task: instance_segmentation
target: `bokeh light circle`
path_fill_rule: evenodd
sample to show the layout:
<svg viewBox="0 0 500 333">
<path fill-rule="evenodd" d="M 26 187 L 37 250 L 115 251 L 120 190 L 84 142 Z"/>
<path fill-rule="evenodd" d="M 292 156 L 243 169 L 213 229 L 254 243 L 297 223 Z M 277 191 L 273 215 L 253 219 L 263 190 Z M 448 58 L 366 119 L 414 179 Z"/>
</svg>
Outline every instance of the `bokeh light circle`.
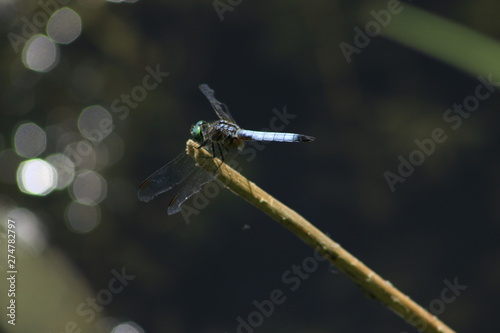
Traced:
<svg viewBox="0 0 500 333">
<path fill-rule="evenodd" d="M 41 220 L 29 209 L 20 207 L 16 207 L 8 212 L 7 216 L 16 222 L 16 239 L 24 243 L 23 248 L 29 250 L 34 254 L 40 253 L 47 247 L 47 239 L 45 226 Z"/>
<path fill-rule="evenodd" d="M 28 123 L 20 126 L 17 130 L 14 136 L 14 146 L 16 151 L 20 156 L 28 158 L 32 158 L 37 156 L 41 154 L 46 148 L 47 140 L 45 131 L 37 125 L 33 123 Z"/>
<path fill-rule="evenodd" d="M 123 322 L 125 323 L 121 323 L 113 328 L 111 332 L 112 333 L 144 333 L 144 330 L 138 325 L 134 322 Z"/>
<path fill-rule="evenodd" d="M 95 229 L 99 225 L 101 216 L 100 210 L 98 206 L 90 206 L 86 205 L 76 202 L 71 202 L 66 209 L 65 215 L 66 223 L 69 229 L 74 232 L 81 233 L 87 233 Z"/>
<path fill-rule="evenodd" d="M 45 160 L 49 163 L 54 167 L 57 172 L 56 189 L 62 189 L 70 185 L 73 180 L 75 176 L 75 165 L 66 155 L 62 154 L 55 154 L 50 156 Z"/>
<path fill-rule="evenodd" d="M 47 72 L 57 65 L 59 54 L 58 46 L 54 42 L 44 35 L 37 34 L 31 37 L 25 45 L 23 51 L 23 62 L 26 67 L 35 71 L 43 72 Z"/>
<path fill-rule="evenodd" d="M 46 195 L 55 189 L 57 181 L 57 173 L 53 166 L 45 161 L 40 159 L 32 159 L 21 163 L 18 169 L 17 176 L 18 187 L 23 192 L 29 194 L 42 196 Z"/>
<path fill-rule="evenodd" d="M 107 191 L 107 187 L 106 180 L 100 175 L 96 171 L 81 171 L 77 176 L 75 180 L 71 187 L 71 191 L 70 194 L 73 200 L 85 205 L 95 205 L 99 203 L 106 197 Z"/>
<path fill-rule="evenodd" d="M 65 7 L 55 12 L 51 17 L 47 25 L 47 35 L 54 41 L 61 44 L 68 44 L 74 41 L 81 34 L 82 22 L 80 16 L 76 12 L 69 8 Z"/>
<path fill-rule="evenodd" d="M 112 116 L 103 106 L 95 105 L 84 109 L 81 113 L 78 120 L 78 127 L 83 137 L 95 142 L 100 142 L 111 133 L 113 128 L 113 123 Z"/>
</svg>

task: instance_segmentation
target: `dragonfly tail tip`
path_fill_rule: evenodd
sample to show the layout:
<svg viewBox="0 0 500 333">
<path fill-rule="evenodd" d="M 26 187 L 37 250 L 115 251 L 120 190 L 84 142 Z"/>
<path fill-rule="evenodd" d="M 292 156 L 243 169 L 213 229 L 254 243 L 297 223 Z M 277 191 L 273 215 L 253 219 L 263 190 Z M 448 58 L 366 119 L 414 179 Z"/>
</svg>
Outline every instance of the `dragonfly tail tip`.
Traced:
<svg viewBox="0 0 500 333">
<path fill-rule="evenodd" d="M 300 141 L 303 142 L 310 142 L 315 141 L 315 137 L 305 135 L 301 135 L 299 138 Z"/>
</svg>

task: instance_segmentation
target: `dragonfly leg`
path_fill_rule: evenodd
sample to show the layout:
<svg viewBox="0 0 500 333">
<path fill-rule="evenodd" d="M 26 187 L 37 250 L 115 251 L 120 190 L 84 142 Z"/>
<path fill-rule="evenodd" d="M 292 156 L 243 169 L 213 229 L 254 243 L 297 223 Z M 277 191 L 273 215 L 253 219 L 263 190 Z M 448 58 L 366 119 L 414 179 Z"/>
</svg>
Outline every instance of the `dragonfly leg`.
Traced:
<svg viewBox="0 0 500 333">
<path fill-rule="evenodd" d="M 198 147 L 195 148 L 197 149 L 201 149 L 206 146 L 207 146 L 207 144 L 211 141 L 209 140 L 205 140 L 200 143 L 198 143 Z M 214 149 L 213 142 L 211 142 L 212 147 L 212 151 Z M 209 157 L 202 156 L 202 158 L 207 158 Z M 211 153 L 212 155 L 213 158 L 213 153 Z"/>
<path fill-rule="evenodd" d="M 221 153 L 221 159 L 224 163 L 225 162 L 224 158 L 225 154 L 226 154 L 230 151 L 229 150 L 226 146 L 222 145 L 219 144 L 219 148 Z"/>
<path fill-rule="evenodd" d="M 224 162 L 225 156 L 224 156 L 227 151 L 223 144 L 222 146 L 220 143 L 216 143 L 213 149 L 214 149 L 214 157 L 216 157 L 215 152 L 216 152 L 215 147 L 215 146 L 218 147 L 218 151 L 219 149 L 221 163 L 218 166 L 216 170 L 217 172 Z M 213 141 L 212 144 L 214 144 Z M 225 149 L 226 151 L 224 151 Z"/>
<path fill-rule="evenodd" d="M 211 144 L 212 148 L 212 157 L 215 157 L 216 155 L 216 147 L 218 147 L 214 144 L 213 140 Z"/>
<path fill-rule="evenodd" d="M 201 142 L 197 148 L 198 149 L 202 148 L 202 147 L 206 146 L 209 141 L 210 140 L 205 140 Z"/>
<path fill-rule="evenodd" d="M 196 149 L 200 149 L 207 145 L 210 141 L 211 149 L 212 147 L 212 151 L 211 154 L 214 159 L 217 155 L 217 147 L 220 154 L 220 159 L 222 162 L 218 165 L 216 171 L 215 171 L 216 173 L 224 162 L 224 154 L 228 152 L 227 151 L 226 147 L 225 147 L 219 143 L 209 140 L 204 140 L 203 142 L 199 143 L 199 145 Z M 210 158 L 205 156 L 204 158 Z M 224 147 L 225 153 L 223 150 Z"/>
</svg>

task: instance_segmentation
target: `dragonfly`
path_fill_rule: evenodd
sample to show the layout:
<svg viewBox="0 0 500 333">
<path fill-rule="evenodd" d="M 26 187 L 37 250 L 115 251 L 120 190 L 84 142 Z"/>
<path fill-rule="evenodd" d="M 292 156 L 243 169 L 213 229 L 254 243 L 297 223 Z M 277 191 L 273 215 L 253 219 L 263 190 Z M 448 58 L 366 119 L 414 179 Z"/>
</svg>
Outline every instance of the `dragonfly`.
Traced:
<svg viewBox="0 0 500 333">
<path fill-rule="evenodd" d="M 200 146 L 196 148 L 203 148 L 210 152 L 213 157 L 218 157 L 222 162 L 229 156 L 242 150 L 246 141 L 275 142 L 309 142 L 314 141 L 314 137 L 302 134 L 246 130 L 237 125 L 226 105 L 217 100 L 213 90 L 206 84 L 202 84 L 198 87 L 210 103 L 219 119 L 211 122 L 201 120 L 192 126 L 190 132 L 192 139 Z M 182 153 L 149 176 L 139 187 L 138 196 L 139 200 L 146 202 L 165 192 L 171 193 L 167 211 L 168 215 L 172 215 L 181 211 L 181 206 L 187 199 L 201 190 L 202 186 L 212 181 L 216 178 L 218 171 L 211 173 L 196 165 L 195 160 L 185 153 Z"/>
</svg>

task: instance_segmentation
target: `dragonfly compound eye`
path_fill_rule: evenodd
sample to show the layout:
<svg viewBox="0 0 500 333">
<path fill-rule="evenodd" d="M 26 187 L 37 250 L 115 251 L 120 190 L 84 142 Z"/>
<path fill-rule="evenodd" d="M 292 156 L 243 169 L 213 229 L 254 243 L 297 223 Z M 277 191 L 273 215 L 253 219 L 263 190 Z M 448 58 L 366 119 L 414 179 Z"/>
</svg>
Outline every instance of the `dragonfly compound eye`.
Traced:
<svg viewBox="0 0 500 333">
<path fill-rule="evenodd" d="M 199 142 L 203 141 L 203 133 L 202 128 L 205 124 L 207 122 L 200 120 L 202 121 L 198 121 L 195 125 L 192 126 L 191 131 L 191 136 L 192 136 L 194 140 Z"/>
</svg>

